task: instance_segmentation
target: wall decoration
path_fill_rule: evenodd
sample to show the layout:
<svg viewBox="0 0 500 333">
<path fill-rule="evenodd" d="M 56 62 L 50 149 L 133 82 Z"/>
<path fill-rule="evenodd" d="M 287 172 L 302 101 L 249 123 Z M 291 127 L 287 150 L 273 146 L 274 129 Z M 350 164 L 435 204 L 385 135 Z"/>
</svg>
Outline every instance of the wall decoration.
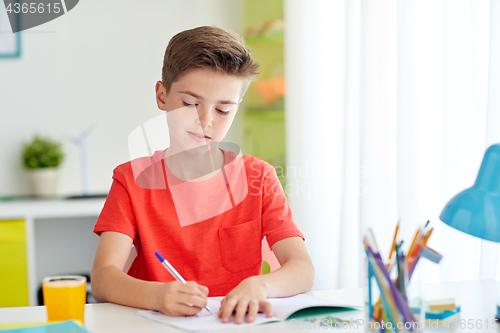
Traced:
<svg viewBox="0 0 500 333">
<path fill-rule="evenodd" d="M 13 33 L 3 0 L 0 4 L 0 58 L 16 58 L 21 56 L 20 32 Z M 15 25 L 19 25 L 19 15 L 15 15 L 16 20 Z"/>
</svg>

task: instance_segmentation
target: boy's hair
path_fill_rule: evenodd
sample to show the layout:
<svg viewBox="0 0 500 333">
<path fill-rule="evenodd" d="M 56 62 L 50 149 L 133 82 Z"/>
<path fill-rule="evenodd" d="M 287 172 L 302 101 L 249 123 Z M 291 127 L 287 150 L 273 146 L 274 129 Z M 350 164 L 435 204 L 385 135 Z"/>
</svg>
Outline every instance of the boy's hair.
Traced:
<svg viewBox="0 0 500 333">
<path fill-rule="evenodd" d="M 197 68 L 213 70 L 217 72 L 235 76 L 244 79 L 244 84 L 241 96 L 243 96 L 250 83 L 251 79 L 258 74 L 259 65 L 254 59 L 249 49 L 245 44 L 242 38 L 235 34 L 214 26 L 204 26 L 183 31 L 173 36 L 166 49 L 164 57 L 162 73 L 162 80 L 168 94 L 173 83 L 181 77 L 186 71 Z"/>
</svg>

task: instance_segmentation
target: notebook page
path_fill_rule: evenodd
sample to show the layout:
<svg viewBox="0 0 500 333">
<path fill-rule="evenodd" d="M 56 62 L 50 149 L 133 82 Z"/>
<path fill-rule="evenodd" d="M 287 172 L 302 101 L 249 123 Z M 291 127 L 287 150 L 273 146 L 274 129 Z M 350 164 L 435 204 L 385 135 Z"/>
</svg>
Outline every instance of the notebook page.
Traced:
<svg viewBox="0 0 500 333">
<path fill-rule="evenodd" d="M 207 304 L 213 314 L 210 314 L 205 308 L 195 316 L 177 317 L 171 317 L 155 311 L 141 310 L 137 311 L 137 315 L 155 321 L 193 332 L 204 331 L 229 329 L 250 326 L 271 322 L 281 321 L 277 317 L 266 318 L 264 313 L 258 313 L 253 323 L 234 324 L 234 314 L 230 323 L 222 323 L 221 319 L 217 316 L 220 306 L 220 301 L 211 299 L 209 299 Z"/>
<path fill-rule="evenodd" d="M 268 298 L 268 300 L 272 306 L 274 316 L 283 320 L 284 320 L 294 313 L 299 310 L 308 308 L 313 307 L 336 307 L 340 308 L 345 307 L 355 307 L 351 304 L 339 303 L 318 298 L 302 294 L 293 296 L 281 298 Z"/>
</svg>

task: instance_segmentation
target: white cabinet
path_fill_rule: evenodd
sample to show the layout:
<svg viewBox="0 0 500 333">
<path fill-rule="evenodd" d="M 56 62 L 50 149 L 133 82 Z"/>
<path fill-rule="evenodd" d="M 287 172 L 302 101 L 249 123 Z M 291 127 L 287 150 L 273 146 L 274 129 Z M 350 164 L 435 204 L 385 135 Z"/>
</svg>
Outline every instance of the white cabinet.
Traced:
<svg viewBox="0 0 500 333">
<path fill-rule="evenodd" d="M 24 220 L 25 226 L 25 245 L 29 305 L 37 305 L 37 292 L 42 278 L 48 275 L 68 273 L 90 273 L 99 237 L 93 234 L 93 228 L 105 202 L 105 198 L 94 198 L 92 199 L 43 200 L 27 200 L 0 202 L 0 220 Z"/>
</svg>

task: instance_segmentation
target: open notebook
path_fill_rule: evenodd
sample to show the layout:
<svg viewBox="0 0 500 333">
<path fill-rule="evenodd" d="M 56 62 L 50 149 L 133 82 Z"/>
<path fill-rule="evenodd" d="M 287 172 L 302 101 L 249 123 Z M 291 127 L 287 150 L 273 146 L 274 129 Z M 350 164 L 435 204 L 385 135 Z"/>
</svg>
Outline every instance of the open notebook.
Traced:
<svg viewBox="0 0 500 333">
<path fill-rule="evenodd" d="M 281 298 L 267 298 L 272 306 L 274 318 L 266 318 L 264 313 L 259 313 L 253 323 L 234 324 L 234 314 L 230 323 L 222 323 L 220 319 L 217 315 L 220 307 L 220 300 L 209 299 L 207 304 L 213 314 L 208 313 L 208 311 L 204 309 L 195 316 L 177 317 L 170 317 L 155 311 L 141 310 L 137 311 L 137 315 L 152 320 L 192 332 L 228 329 L 233 329 L 237 327 L 252 326 L 266 323 L 283 321 L 291 316 L 301 310 L 315 308 L 322 308 L 321 314 L 325 313 L 324 309 L 329 307 L 333 311 L 345 308 L 346 311 L 356 309 L 361 309 L 360 304 L 342 304 L 301 294 L 296 296 Z M 359 311 L 359 317 L 361 318 L 363 312 Z"/>
</svg>

